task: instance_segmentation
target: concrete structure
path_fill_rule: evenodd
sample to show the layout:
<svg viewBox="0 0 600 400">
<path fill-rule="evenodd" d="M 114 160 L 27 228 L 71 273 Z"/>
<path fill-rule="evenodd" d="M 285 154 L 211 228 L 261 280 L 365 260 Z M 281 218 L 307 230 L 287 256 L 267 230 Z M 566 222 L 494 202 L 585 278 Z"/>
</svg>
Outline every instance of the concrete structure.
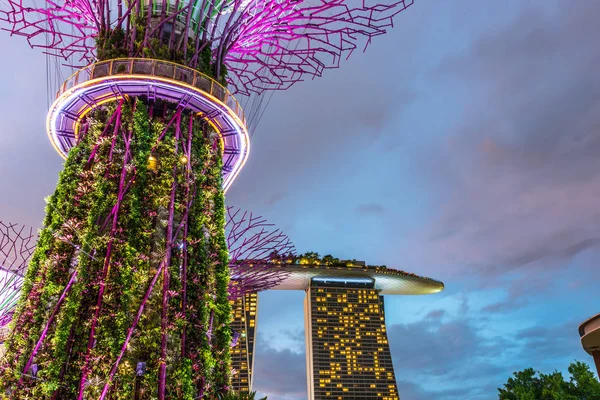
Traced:
<svg viewBox="0 0 600 400">
<path fill-rule="evenodd" d="M 231 324 L 231 329 L 239 335 L 237 343 L 231 350 L 231 360 L 232 366 L 235 372 L 232 378 L 232 386 L 234 390 L 241 392 L 249 392 L 252 386 L 252 382 L 254 362 L 254 346 L 256 338 L 256 325 L 258 301 L 258 297 L 257 293 L 249 293 L 231 302 L 232 308 L 233 320 Z"/>
<path fill-rule="evenodd" d="M 598 314 L 582 323 L 579 328 L 579 332 L 584 350 L 590 354 L 593 358 L 596 366 L 597 372 L 600 376 L 600 314 Z"/>
<path fill-rule="evenodd" d="M 383 295 L 411 295 L 436 293 L 444 289 L 444 283 L 394 269 L 366 266 L 364 262 L 353 261 L 347 265 L 284 264 L 277 267 L 287 272 L 286 276 L 274 290 L 302 290 L 306 291 L 305 306 L 305 327 L 308 400 L 334 399 L 338 400 L 365 399 L 398 400 L 399 396 L 386 331 Z M 235 369 L 241 371 L 233 387 L 242 391 L 251 390 L 253 356 L 243 356 L 252 353 L 254 349 L 241 339 L 238 346 L 234 347 L 232 362 Z M 250 327 L 245 336 L 254 338 L 257 329 L 255 319 L 249 323 L 249 316 L 241 303 L 235 306 L 234 326 L 239 328 Z M 257 312 L 257 303 L 245 301 L 251 308 L 254 304 Z M 246 379 L 245 366 L 250 366 Z"/>
<path fill-rule="evenodd" d="M 308 290 L 314 278 L 324 279 L 330 282 L 352 279 L 366 279 L 373 282 L 374 288 L 384 295 L 407 295 L 432 294 L 443 290 L 444 286 L 441 282 L 399 270 L 388 268 L 365 266 L 364 262 L 356 262 L 352 265 L 341 266 L 311 265 L 281 265 L 282 269 L 289 273 L 274 290 Z"/>
</svg>

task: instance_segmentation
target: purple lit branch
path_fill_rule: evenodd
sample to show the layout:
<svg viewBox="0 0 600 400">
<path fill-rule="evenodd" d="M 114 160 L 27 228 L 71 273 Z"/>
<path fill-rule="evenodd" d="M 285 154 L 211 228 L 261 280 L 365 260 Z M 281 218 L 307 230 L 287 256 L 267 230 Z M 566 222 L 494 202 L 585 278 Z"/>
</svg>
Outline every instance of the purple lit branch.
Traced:
<svg viewBox="0 0 600 400">
<path fill-rule="evenodd" d="M 237 31 L 231 33 L 234 38 L 227 44 L 228 48 L 227 55 L 224 60 L 228 70 L 236 77 L 229 82 L 236 92 L 246 94 L 253 92 L 260 93 L 266 90 L 286 89 L 295 83 L 306 78 L 320 77 L 325 69 L 337 68 L 342 58 L 348 58 L 363 39 L 365 50 L 372 38 L 386 33 L 386 28 L 393 26 L 393 17 L 411 5 L 414 0 L 397 0 L 389 4 L 378 4 L 377 0 L 370 5 L 369 1 L 339 0 L 305 1 L 271 0 L 253 2 L 254 10 L 241 16 Z"/>
<path fill-rule="evenodd" d="M 270 289 L 278 285 L 289 276 L 289 272 L 281 269 L 279 265 L 275 264 L 268 264 L 264 262 L 251 263 L 247 261 L 243 261 L 238 264 L 230 265 L 231 277 L 231 283 L 229 287 L 229 298 L 233 300 L 241 297 L 246 294 Z"/>
<path fill-rule="evenodd" d="M 36 237 L 33 233 L 33 229 L 24 227 L 25 226 L 0 221 L 0 329 L 5 326 L 10 322 L 17 301 L 23 278 L 25 272 L 30 258 L 35 248 Z"/>
<path fill-rule="evenodd" d="M 46 7 L 27 7 L 22 0 L 6 0 L 9 10 L 0 10 L 0 20 L 5 21 L 9 26 L 8 30 L 11 34 L 26 37 L 31 47 L 41 48 L 45 51 L 65 59 L 79 53 L 79 60 L 94 60 L 93 49 L 94 38 L 99 30 L 97 14 L 95 15 L 97 5 L 84 0 L 46 1 Z M 103 0 L 99 0 L 98 5 L 102 4 Z"/>
<path fill-rule="evenodd" d="M 0 270 L 10 271 L 18 274 L 23 275 L 27 267 L 29 260 L 35 249 L 37 236 L 33 234 L 33 228 L 26 228 L 25 226 L 11 223 L 6 223 L 0 220 Z"/>
<path fill-rule="evenodd" d="M 229 290 L 231 298 L 237 298 L 246 293 L 270 289 L 276 286 L 287 277 L 288 273 L 281 269 L 275 261 L 292 255 L 295 248 L 290 239 L 278 229 L 273 229 L 273 224 L 267 223 L 266 219 L 259 216 L 255 216 L 250 212 L 228 206 L 227 211 L 226 233 L 230 257 L 230 266 L 231 282 Z"/>
<path fill-rule="evenodd" d="M 346 58 L 363 43 L 365 48 L 374 37 L 386 33 L 387 28 L 393 26 L 393 18 L 413 3 L 413 0 L 393 0 L 385 4 L 379 3 L 387 0 L 231 0 L 227 1 L 201 0 L 149 0 L 154 6 L 147 8 L 148 0 L 134 0 L 130 2 L 103 0 L 46 0 L 46 7 L 29 7 L 26 0 L 7 0 L 7 10 L 0 10 L 0 21 L 4 21 L 10 34 L 26 37 L 30 45 L 65 59 L 75 57 L 75 62 L 90 63 L 96 60 L 96 39 L 101 32 L 111 32 L 118 28 L 125 32 L 125 42 L 122 49 L 128 57 L 143 57 L 151 39 L 158 38 L 172 51 L 185 53 L 185 63 L 192 67 L 197 67 L 202 50 L 208 47 L 212 50 L 215 77 L 219 75 L 221 65 L 225 65 L 228 72 L 228 82 L 235 93 L 247 94 L 288 88 L 294 83 L 305 79 L 321 76 L 325 69 L 338 67 L 342 58 Z M 176 38 L 174 33 L 168 39 L 161 36 L 166 23 L 180 26 L 181 37 Z M 145 21 L 148 26 L 142 38 L 136 36 L 135 20 Z M 208 9 L 207 14 L 198 17 L 197 9 Z M 172 11 L 168 13 L 162 12 L 167 3 Z"/>
</svg>

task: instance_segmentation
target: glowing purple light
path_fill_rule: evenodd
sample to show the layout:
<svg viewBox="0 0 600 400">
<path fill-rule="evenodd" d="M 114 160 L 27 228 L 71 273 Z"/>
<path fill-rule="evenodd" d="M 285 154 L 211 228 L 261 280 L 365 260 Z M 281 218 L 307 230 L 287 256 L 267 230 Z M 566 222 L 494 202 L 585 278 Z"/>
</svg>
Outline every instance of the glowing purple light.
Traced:
<svg viewBox="0 0 600 400">
<path fill-rule="evenodd" d="M 223 169 L 223 190 L 227 191 L 243 167 L 249 155 L 250 149 L 250 140 L 246 127 L 235 116 L 234 112 L 224 105 L 220 105 L 208 99 L 201 90 L 193 90 L 175 82 L 162 82 L 154 80 L 150 77 L 143 78 L 141 77 L 122 79 L 117 78 L 109 79 L 91 84 L 84 83 L 71 89 L 58 98 L 51 107 L 47 119 L 47 132 L 60 154 L 66 157 L 70 147 L 62 144 L 59 132 L 64 132 L 68 121 L 72 127 L 76 123 L 72 116 L 78 116 L 76 110 L 95 96 L 106 97 L 106 92 L 111 94 L 117 91 L 122 94 L 135 93 L 135 89 L 146 86 L 155 88 L 155 95 L 173 98 L 190 98 L 187 105 L 195 111 L 202 111 L 206 113 L 217 111 L 215 118 L 223 126 L 230 126 L 235 132 L 224 138 L 225 152 L 231 154 L 231 161 L 228 169 Z"/>
</svg>

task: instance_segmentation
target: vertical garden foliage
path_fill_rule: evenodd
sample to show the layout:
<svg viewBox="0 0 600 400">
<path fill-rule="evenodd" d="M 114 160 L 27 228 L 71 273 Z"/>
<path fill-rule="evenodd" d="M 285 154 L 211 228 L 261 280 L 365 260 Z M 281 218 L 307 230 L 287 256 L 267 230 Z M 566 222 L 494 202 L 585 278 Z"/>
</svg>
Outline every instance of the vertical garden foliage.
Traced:
<svg viewBox="0 0 600 400">
<path fill-rule="evenodd" d="M 219 138 L 200 118 L 162 106 L 158 108 L 139 99 L 131 99 L 91 112 L 87 132 L 70 152 L 55 193 L 49 198 L 43 230 L 24 283 L 23 292 L 14 320 L 5 358 L 0 361 L 0 398 L 77 399 L 81 385 L 85 399 L 99 399 L 107 386 L 109 399 L 157 398 L 161 362 L 166 366 L 166 399 L 210 399 L 227 390 L 229 382 L 230 308 L 227 296 L 229 273 L 224 228 L 225 208 L 222 187 L 222 148 Z M 24 369 L 30 360 L 38 369 L 36 378 Z M 140 377 L 136 373 L 137 363 L 145 363 L 145 371 Z M 68 283 L 74 276 L 74 283 L 65 291 Z M 41 344 L 32 356 L 40 337 Z M 65 300 L 57 307 L 62 295 Z M 141 309 L 141 319 L 135 317 Z M 161 360 L 161 350 L 167 353 Z"/>
</svg>

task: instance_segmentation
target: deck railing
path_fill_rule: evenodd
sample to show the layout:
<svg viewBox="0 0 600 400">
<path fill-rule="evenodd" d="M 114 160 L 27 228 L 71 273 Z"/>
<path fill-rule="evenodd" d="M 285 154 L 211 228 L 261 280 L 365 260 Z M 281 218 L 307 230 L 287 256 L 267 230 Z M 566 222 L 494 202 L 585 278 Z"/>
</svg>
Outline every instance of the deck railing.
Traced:
<svg viewBox="0 0 600 400">
<path fill-rule="evenodd" d="M 71 88 L 89 80 L 111 76 L 127 75 L 150 76 L 170 79 L 181 82 L 205 92 L 216 98 L 225 104 L 246 124 L 244 113 L 239 103 L 225 87 L 209 76 L 189 67 L 168 61 L 140 58 L 125 58 L 102 61 L 92 64 L 77 71 L 64 82 L 57 94 L 57 98 Z"/>
</svg>

